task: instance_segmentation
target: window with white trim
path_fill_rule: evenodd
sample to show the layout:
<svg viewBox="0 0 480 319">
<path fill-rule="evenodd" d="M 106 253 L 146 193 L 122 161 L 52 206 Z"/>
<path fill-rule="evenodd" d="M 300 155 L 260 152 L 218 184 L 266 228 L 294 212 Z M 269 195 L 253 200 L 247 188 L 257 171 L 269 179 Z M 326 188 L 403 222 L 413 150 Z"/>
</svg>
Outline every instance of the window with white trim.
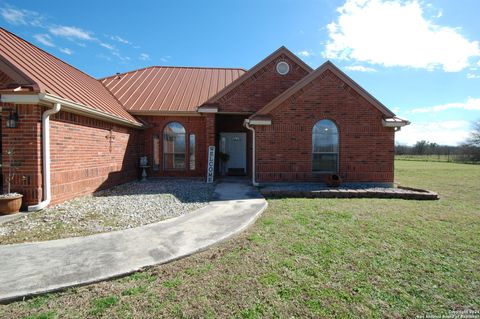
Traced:
<svg viewBox="0 0 480 319">
<path fill-rule="evenodd" d="M 186 142 L 185 138 L 186 134 L 185 128 L 178 122 L 171 122 L 164 128 L 163 137 L 163 168 L 166 170 L 180 170 L 186 168 Z"/>
<path fill-rule="evenodd" d="M 325 119 L 317 122 L 312 129 L 312 169 L 314 172 L 337 173 L 338 171 L 338 161 L 339 139 L 337 127 L 333 121 Z"/>
</svg>

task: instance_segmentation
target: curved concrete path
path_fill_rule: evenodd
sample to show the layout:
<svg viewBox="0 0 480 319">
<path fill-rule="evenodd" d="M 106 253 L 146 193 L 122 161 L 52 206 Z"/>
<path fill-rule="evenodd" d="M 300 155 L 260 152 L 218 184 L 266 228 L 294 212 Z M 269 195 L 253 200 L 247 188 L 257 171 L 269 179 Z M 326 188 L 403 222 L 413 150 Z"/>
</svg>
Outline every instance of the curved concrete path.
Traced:
<svg viewBox="0 0 480 319">
<path fill-rule="evenodd" d="M 68 287 L 95 282 L 130 273 L 147 266 L 164 263 L 195 253 L 228 238 L 249 226 L 263 211 L 268 204 L 255 188 L 241 183 L 219 183 L 216 188 L 214 200 L 205 207 L 186 215 L 142 227 L 90 236 L 31 243 L 0 246 L 0 302 L 18 299 L 27 296 L 57 290 Z"/>
</svg>

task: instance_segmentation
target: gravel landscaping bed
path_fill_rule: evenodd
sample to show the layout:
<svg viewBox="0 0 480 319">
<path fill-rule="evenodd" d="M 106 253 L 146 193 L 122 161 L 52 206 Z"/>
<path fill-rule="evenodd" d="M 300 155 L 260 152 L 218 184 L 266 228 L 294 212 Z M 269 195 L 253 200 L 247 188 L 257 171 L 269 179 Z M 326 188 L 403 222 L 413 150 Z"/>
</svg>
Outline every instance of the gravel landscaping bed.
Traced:
<svg viewBox="0 0 480 319">
<path fill-rule="evenodd" d="M 391 187 L 385 185 L 373 183 L 343 183 L 338 187 L 328 187 L 324 184 L 320 183 L 277 183 L 262 186 L 259 191 L 265 196 L 270 198 L 281 197 L 329 198 L 394 198 L 418 200 L 436 200 L 440 198 L 437 193 L 427 190 L 401 186 Z"/>
<path fill-rule="evenodd" d="M 0 225 L 0 244 L 15 243 L 29 241 L 46 240 L 85 235 L 135 227 L 182 215 L 207 205 L 213 195 L 215 186 L 201 181 L 185 180 L 160 180 L 145 182 L 132 182 L 101 191 L 94 194 L 74 199 L 39 212 L 31 213 L 9 222 Z"/>
</svg>

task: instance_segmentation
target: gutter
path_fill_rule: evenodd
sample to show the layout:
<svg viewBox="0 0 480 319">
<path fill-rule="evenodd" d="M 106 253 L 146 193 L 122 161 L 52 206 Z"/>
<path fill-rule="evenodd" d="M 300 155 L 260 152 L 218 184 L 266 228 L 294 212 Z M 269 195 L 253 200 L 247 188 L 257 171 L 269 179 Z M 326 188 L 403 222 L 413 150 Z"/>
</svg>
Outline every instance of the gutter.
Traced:
<svg viewBox="0 0 480 319">
<path fill-rule="evenodd" d="M 29 212 L 41 210 L 47 206 L 48 206 L 51 200 L 51 179 L 50 172 L 51 174 L 50 163 L 50 125 L 49 121 L 50 115 L 55 114 L 59 112 L 62 106 L 60 103 L 55 103 L 53 109 L 47 110 L 42 114 L 42 143 L 43 145 L 42 150 L 43 186 L 42 184 L 43 194 L 43 201 L 36 205 L 28 206 L 28 210 Z"/>
<path fill-rule="evenodd" d="M 259 185 L 256 181 L 255 179 L 256 173 L 255 158 L 256 160 L 256 145 L 255 141 L 256 141 L 255 129 L 248 124 L 250 124 L 250 120 L 245 118 L 244 125 L 248 130 L 252 131 L 252 184 L 253 186 L 257 186 Z"/>
<path fill-rule="evenodd" d="M 99 119 L 107 122 L 119 124 L 135 128 L 144 128 L 144 125 L 140 123 L 135 123 L 103 111 L 97 110 L 75 102 L 46 93 L 40 93 L 36 94 L 1 94 L 1 102 L 19 104 L 39 104 L 43 105 L 47 104 L 49 105 L 57 103 L 62 104 L 62 110 L 72 113 L 85 116 L 91 118 Z"/>
<path fill-rule="evenodd" d="M 65 99 L 46 93 L 38 93 L 39 100 L 46 102 L 53 103 L 61 103 L 64 111 L 71 111 L 69 112 L 95 118 L 121 124 L 132 127 L 139 128 L 144 126 L 140 123 L 135 123 L 118 117 L 102 111 L 97 110 L 75 102 Z"/>
</svg>

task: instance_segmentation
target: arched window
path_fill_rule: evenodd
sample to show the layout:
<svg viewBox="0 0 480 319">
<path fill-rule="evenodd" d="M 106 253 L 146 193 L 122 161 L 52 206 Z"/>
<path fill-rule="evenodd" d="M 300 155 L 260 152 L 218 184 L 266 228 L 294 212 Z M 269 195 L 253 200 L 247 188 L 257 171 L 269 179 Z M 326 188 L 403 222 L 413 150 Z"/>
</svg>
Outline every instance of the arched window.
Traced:
<svg viewBox="0 0 480 319">
<path fill-rule="evenodd" d="M 338 173 L 338 158 L 339 142 L 337 125 L 330 120 L 319 120 L 314 126 L 312 130 L 312 170 L 316 172 L 325 172 Z"/>
<path fill-rule="evenodd" d="M 165 170 L 180 169 L 185 169 L 186 155 L 186 142 L 185 138 L 186 132 L 184 127 L 180 123 L 176 122 L 171 122 L 164 128 L 163 137 L 163 166 Z"/>
</svg>

